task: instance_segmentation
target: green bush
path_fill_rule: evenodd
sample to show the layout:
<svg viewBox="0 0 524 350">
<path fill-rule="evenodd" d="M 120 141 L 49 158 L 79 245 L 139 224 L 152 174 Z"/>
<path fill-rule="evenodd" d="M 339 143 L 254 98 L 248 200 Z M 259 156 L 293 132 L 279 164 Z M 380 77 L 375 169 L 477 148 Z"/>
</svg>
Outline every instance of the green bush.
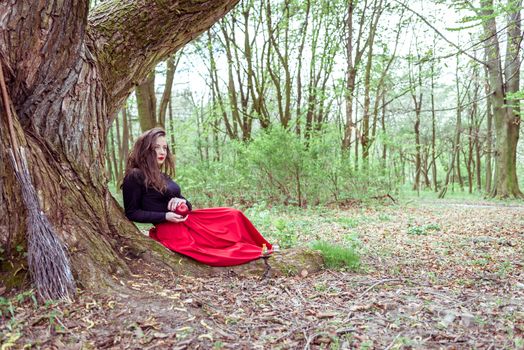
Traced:
<svg viewBox="0 0 524 350">
<path fill-rule="evenodd" d="M 278 126 L 266 130 L 259 130 L 249 142 L 229 141 L 220 146 L 220 160 L 209 159 L 204 160 L 191 153 L 191 148 L 186 147 L 178 158 L 176 180 L 182 187 L 184 195 L 198 207 L 213 206 L 235 206 L 248 207 L 263 202 L 269 207 L 277 205 L 312 206 L 334 202 L 343 202 L 348 199 L 363 199 L 387 193 L 396 193 L 399 181 L 380 171 L 380 165 L 371 163 L 365 167 L 355 168 L 352 160 L 340 152 L 340 141 L 336 130 L 323 130 L 308 140 Z"/>
<path fill-rule="evenodd" d="M 302 142 L 293 134 L 279 127 L 275 127 L 266 133 L 258 136 L 250 143 L 246 145 L 244 153 L 245 168 L 249 170 L 249 178 L 252 183 L 259 187 L 259 191 L 268 199 L 279 203 L 301 205 L 307 200 L 308 194 L 306 190 L 309 186 L 310 178 L 308 170 L 309 163 L 307 152 Z"/>
<path fill-rule="evenodd" d="M 290 248 L 295 246 L 297 242 L 297 237 L 292 227 L 283 219 L 279 217 L 274 223 L 275 227 L 277 231 L 272 235 L 277 241 L 281 249 L 282 248 Z"/>
<path fill-rule="evenodd" d="M 182 188 L 182 194 L 198 207 L 230 206 L 244 208 L 262 204 L 269 208 L 282 205 L 289 206 L 312 207 L 335 202 L 344 203 L 348 200 L 356 199 L 361 200 L 389 193 L 395 195 L 398 191 L 401 182 L 390 172 L 385 172 L 383 166 L 378 162 L 355 166 L 353 156 L 341 153 L 339 130 L 331 126 L 312 132 L 311 137 L 307 139 L 277 125 L 253 133 L 250 141 L 230 140 L 212 141 L 202 134 L 203 140 L 189 137 L 187 132 L 196 126 L 186 122 L 180 133 L 176 135 L 177 143 L 172 145 L 176 152 L 176 175 L 174 179 Z M 121 190 L 113 183 L 109 183 L 111 192 L 116 194 L 116 198 L 121 202 Z"/>
<path fill-rule="evenodd" d="M 326 267 L 334 269 L 343 269 L 356 270 L 360 265 L 360 258 L 354 247 L 349 247 L 345 246 L 337 245 L 324 241 L 316 241 L 312 243 L 312 248 L 320 251 L 324 258 L 325 263 Z"/>
<path fill-rule="evenodd" d="M 247 204 L 248 206 L 254 203 L 253 192 L 244 176 L 242 172 L 238 172 L 234 164 L 225 160 L 221 162 L 197 163 L 193 165 L 188 165 L 182 166 L 177 169 L 177 175 L 175 180 L 182 188 L 182 194 L 192 202 L 192 204 L 198 207 L 229 206 L 237 206 L 237 204 Z"/>
</svg>

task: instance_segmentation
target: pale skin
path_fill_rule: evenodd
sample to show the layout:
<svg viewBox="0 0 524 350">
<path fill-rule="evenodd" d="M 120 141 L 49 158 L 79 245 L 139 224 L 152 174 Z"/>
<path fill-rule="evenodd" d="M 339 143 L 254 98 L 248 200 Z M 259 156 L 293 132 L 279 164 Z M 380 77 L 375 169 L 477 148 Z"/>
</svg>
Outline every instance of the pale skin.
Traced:
<svg viewBox="0 0 524 350">
<path fill-rule="evenodd" d="M 182 203 L 187 203 L 184 199 L 174 197 L 170 200 L 168 204 L 168 208 L 166 208 L 170 211 L 166 213 L 166 220 L 172 222 L 177 223 L 184 222 L 187 218 L 187 214 L 185 217 L 180 215 L 173 212 L 176 208 L 176 207 Z M 156 154 L 158 166 L 160 167 L 164 163 L 167 156 L 168 145 L 165 136 L 159 136 L 155 141 L 154 149 Z"/>
</svg>

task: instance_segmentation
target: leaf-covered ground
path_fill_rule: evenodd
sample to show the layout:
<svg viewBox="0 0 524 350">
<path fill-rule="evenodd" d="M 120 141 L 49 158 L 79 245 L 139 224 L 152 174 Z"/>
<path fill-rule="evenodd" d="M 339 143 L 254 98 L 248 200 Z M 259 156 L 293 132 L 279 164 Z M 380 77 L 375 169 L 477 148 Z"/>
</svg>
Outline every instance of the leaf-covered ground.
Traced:
<svg viewBox="0 0 524 350">
<path fill-rule="evenodd" d="M 356 272 L 333 271 L 290 277 L 258 279 L 235 276 L 209 278 L 179 277 L 167 272 L 150 272 L 146 267 L 130 281 L 116 281 L 123 288 L 109 295 L 82 292 L 73 304 L 57 303 L 36 306 L 28 293 L 9 299 L 3 298 L 0 338 L 2 349 L 30 347 L 81 349 L 194 349 L 276 349 L 280 348 L 303 349 L 401 349 L 515 349 L 524 348 L 524 206 L 483 203 L 464 204 L 451 202 L 422 203 L 418 201 L 406 205 L 287 213 L 252 214 L 257 222 L 275 237 L 303 244 L 318 238 L 356 246 L 362 256 L 362 267 Z"/>
</svg>

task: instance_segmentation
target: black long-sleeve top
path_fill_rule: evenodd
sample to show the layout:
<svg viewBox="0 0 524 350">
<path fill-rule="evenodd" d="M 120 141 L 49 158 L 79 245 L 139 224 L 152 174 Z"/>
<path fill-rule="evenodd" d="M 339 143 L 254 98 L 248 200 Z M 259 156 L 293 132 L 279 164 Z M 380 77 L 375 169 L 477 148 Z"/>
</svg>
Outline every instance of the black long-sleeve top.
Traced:
<svg viewBox="0 0 524 350">
<path fill-rule="evenodd" d="M 185 199 L 181 194 L 180 186 L 176 183 L 168 176 L 164 174 L 167 183 L 167 187 L 166 191 L 162 193 L 155 189 L 150 187 L 146 187 L 144 183 L 144 177 L 140 169 L 133 169 L 125 178 L 122 185 L 125 213 L 128 219 L 136 222 L 157 224 L 166 221 L 166 217 L 168 202 L 174 197 Z M 186 200 L 189 210 L 193 209 L 190 202 Z"/>
</svg>

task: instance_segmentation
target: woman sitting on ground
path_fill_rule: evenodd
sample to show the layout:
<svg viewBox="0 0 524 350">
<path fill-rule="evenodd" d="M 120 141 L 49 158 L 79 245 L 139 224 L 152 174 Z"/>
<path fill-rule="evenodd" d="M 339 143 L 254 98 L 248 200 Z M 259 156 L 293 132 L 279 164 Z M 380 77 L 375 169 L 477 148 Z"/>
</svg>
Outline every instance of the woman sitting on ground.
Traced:
<svg viewBox="0 0 524 350">
<path fill-rule="evenodd" d="M 228 266 L 242 264 L 261 257 L 271 252 L 272 246 L 262 236 L 242 212 L 231 208 L 211 208 L 192 210 L 192 204 L 181 195 L 181 187 L 165 173 L 173 173 L 174 167 L 172 156 L 167 143 L 165 131 L 161 128 L 154 128 L 145 132 L 138 138 L 129 155 L 126 166 L 125 176 L 122 186 L 126 216 L 133 221 L 156 225 L 149 232 L 150 237 L 172 250 L 206 264 L 213 266 Z"/>
</svg>

